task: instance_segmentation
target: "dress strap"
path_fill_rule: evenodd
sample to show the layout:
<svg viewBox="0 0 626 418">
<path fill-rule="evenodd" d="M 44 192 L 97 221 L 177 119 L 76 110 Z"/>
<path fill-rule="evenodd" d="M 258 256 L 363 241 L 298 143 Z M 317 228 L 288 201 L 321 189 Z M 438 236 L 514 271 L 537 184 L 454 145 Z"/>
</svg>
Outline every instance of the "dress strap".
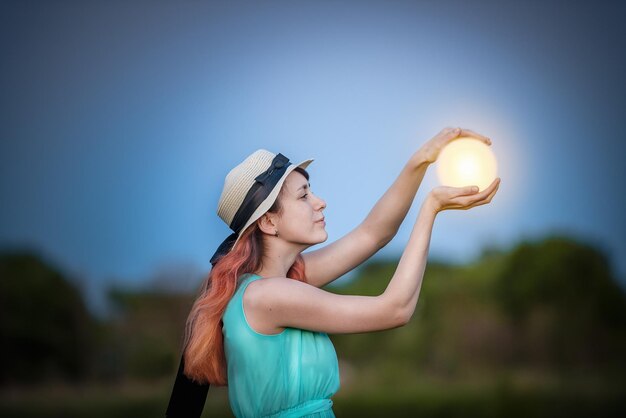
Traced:
<svg viewBox="0 0 626 418">
<path fill-rule="evenodd" d="M 253 273 L 246 273 L 241 275 L 238 283 L 237 292 L 242 292 L 246 288 L 249 283 L 253 281 L 261 278 L 262 277 L 258 275 Z"/>
</svg>

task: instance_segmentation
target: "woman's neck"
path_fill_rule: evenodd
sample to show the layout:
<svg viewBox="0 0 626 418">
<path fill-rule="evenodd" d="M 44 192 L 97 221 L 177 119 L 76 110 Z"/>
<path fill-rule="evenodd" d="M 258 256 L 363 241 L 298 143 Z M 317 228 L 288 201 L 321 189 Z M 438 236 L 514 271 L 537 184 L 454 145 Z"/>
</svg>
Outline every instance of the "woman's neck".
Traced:
<svg viewBox="0 0 626 418">
<path fill-rule="evenodd" d="M 274 245 L 269 245 L 263 257 L 261 268 L 254 273 L 264 278 L 275 277 L 286 277 L 289 270 L 303 250 L 304 246 L 284 245 L 287 243 L 277 243 Z"/>
</svg>

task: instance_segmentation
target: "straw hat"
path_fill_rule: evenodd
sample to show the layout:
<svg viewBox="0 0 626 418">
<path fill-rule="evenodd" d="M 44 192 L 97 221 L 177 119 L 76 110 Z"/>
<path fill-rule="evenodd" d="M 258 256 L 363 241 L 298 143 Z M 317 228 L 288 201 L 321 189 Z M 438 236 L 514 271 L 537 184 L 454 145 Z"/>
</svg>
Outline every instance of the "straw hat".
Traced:
<svg viewBox="0 0 626 418">
<path fill-rule="evenodd" d="M 219 200 L 217 214 L 234 232 L 222 242 L 211 259 L 213 265 L 236 245 L 243 232 L 266 212 L 274 203 L 287 176 L 297 167 L 306 168 L 314 159 L 308 159 L 296 164 L 292 164 L 287 157 L 280 153 L 276 154 L 264 149 L 259 149 L 250 155 L 242 162 L 231 170 L 226 176 L 223 189 Z"/>
</svg>

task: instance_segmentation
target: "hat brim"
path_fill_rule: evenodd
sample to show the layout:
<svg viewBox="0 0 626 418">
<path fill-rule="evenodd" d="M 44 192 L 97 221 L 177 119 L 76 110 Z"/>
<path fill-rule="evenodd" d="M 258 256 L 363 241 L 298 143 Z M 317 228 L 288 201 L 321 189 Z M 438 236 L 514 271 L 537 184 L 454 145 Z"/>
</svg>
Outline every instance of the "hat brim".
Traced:
<svg viewBox="0 0 626 418">
<path fill-rule="evenodd" d="M 283 175 L 276 184 L 268 196 L 257 208 L 243 227 L 232 248 L 234 248 L 237 244 L 244 231 L 264 214 L 269 210 L 274 203 L 281 189 L 283 184 L 287 177 L 295 168 L 299 167 L 305 169 L 315 159 L 308 159 L 296 164 L 290 164 Z"/>
</svg>

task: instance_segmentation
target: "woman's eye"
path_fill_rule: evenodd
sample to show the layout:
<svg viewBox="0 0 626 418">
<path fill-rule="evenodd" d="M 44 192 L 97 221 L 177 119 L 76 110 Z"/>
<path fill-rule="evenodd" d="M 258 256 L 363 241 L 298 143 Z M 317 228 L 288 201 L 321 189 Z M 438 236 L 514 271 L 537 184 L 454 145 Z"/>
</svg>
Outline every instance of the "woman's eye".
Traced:
<svg viewBox="0 0 626 418">
<path fill-rule="evenodd" d="M 308 194 L 304 194 L 302 197 L 302 198 L 306 198 L 307 195 L 308 197 Z"/>
</svg>

